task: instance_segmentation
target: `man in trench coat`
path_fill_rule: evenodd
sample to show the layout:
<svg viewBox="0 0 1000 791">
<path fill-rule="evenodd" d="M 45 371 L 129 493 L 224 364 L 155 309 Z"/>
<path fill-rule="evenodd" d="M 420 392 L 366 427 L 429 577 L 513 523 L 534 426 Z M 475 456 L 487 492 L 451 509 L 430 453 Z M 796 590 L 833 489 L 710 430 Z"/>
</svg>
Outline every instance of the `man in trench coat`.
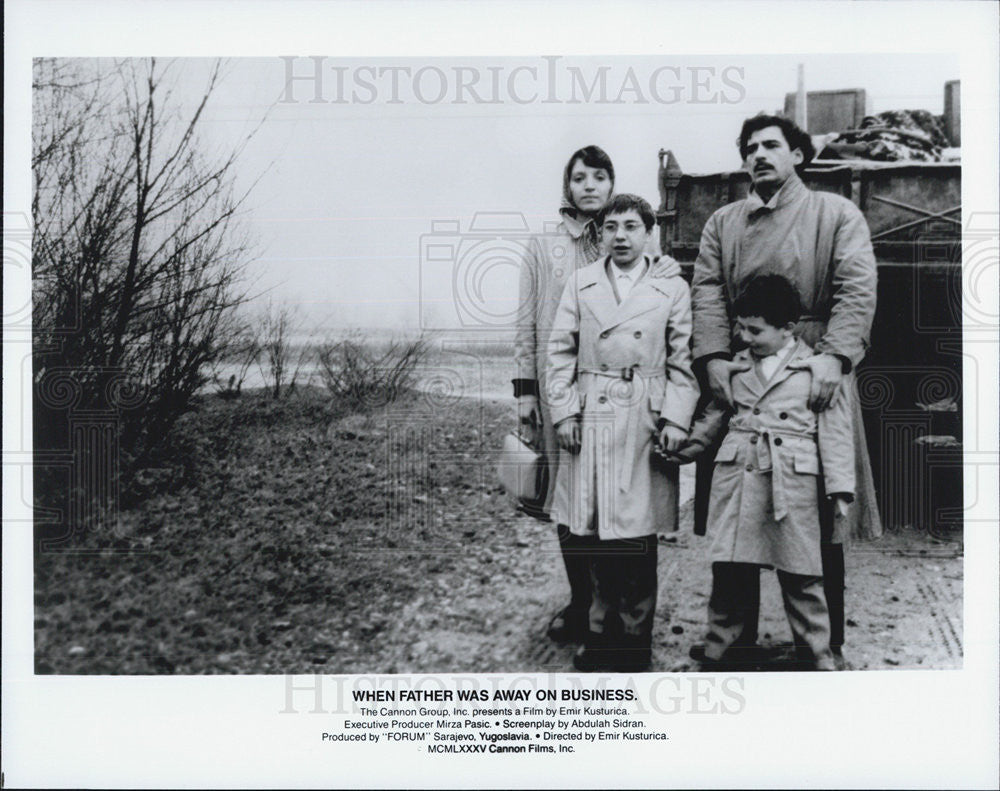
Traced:
<svg viewBox="0 0 1000 791">
<path fill-rule="evenodd" d="M 740 152 L 753 183 L 749 198 L 726 206 L 713 213 L 703 231 L 692 284 L 694 366 L 718 405 L 732 406 L 730 378 L 740 367 L 733 359 L 734 342 L 731 305 L 751 276 L 768 273 L 784 275 L 797 288 L 804 311 L 795 333 L 816 351 L 801 363 L 813 374 L 809 405 L 815 411 L 827 410 L 839 386 L 851 397 L 856 469 L 856 500 L 846 520 L 828 519 L 822 546 L 824 586 L 831 617 L 831 646 L 840 663 L 844 635 L 844 541 L 848 534 L 870 539 L 882 534 L 854 374 L 867 349 L 876 302 L 876 266 L 867 222 L 854 204 L 842 196 L 807 189 L 796 173 L 815 155 L 809 136 L 788 119 L 761 114 L 745 121 L 740 134 Z M 745 645 L 757 642 L 753 623 L 740 642 Z M 699 495 L 702 515 L 707 491 L 702 484 Z M 699 471 L 700 484 L 707 480 Z"/>
</svg>

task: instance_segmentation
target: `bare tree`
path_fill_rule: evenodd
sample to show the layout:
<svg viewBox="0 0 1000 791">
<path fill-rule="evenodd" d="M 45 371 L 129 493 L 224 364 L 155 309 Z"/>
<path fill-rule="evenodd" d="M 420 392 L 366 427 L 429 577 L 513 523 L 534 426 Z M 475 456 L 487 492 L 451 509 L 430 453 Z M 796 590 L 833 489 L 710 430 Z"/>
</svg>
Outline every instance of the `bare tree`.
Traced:
<svg viewBox="0 0 1000 791">
<path fill-rule="evenodd" d="M 173 65 L 146 59 L 121 61 L 38 60 L 34 68 L 33 169 L 35 384 L 44 396 L 46 376 L 56 372 L 72 381 L 78 408 L 119 410 L 118 448 L 125 468 L 143 463 L 209 377 L 209 367 L 231 343 L 238 326 L 233 309 L 244 300 L 243 271 L 251 251 L 239 216 L 249 191 L 236 190 L 236 161 L 253 132 L 222 156 L 206 156 L 201 133 L 205 111 L 221 79 L 221 64 L 215 63 L 197 96 L 178 95 Z M 36 422 L 44 438 L 45 414 Z"/>
<path fill-rule="evenodd" d="M 303 367 L 310 357 L 310 347 L 308 343 L 297 346 L 293 341 L 301 333 L 301 320 L 288 304 L 277 304 L 269 301 L 259 319 L 261 356 L 258 364 L 262 376 L 268 384 L 273 398 L 279 398 L 283 388 L 286 393 L 293 391 Z"/>
</svg>

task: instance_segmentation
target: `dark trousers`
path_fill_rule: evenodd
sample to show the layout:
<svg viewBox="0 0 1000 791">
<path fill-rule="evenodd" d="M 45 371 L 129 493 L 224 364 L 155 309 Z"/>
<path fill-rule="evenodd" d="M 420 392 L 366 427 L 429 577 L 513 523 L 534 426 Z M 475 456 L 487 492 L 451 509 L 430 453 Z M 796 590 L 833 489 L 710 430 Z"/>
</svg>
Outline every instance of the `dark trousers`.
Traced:
<svg viewBox="0 0 1000 791">
<path fill-rule="evenodd" d="M 694 503 L 694 531 L 696 535 L 706 536 L 711 485 L 714 469 L 714 458 L 721 442 L 721 436 L 714 445 L 707 449 L 705 453 L 696 463 L 696 481 Z M 760 597 L 759 574 L 759 567 L 753 566 L 746 571 L 748 578 L 743 580 L 741 588 L 744 597 L 743 606 L 745 613 L 743 631 L 733 641 L 734 646 L 749 647 L 757 644 L 758 636 Z M 749 576 L 753 577 L 752 583 Z"/>
<path fill-rule="evenodd" d="M 784 607 L 791 629 L 797 653 L 814 663 L 818 669 L 834 669 L 830 645 L 830 626 L 822 577 L 796 574 L 778 570 L 777 574 L 782 592 Z M 712 593 L 708 609 L 708 628 L 705 651 L 706 658 L 719 661 L 743 632 L 747 619 L 758 614 L 747 607 L 747 591 L 751 588 L 759 588 L 759 567 L 753 564 L 719 562 L 712 565 L 713 578 Z"/>
<path fill-rule="evenodd" d="M 657 594 L 657 535 L 651 535 L 638 538 L 599 541 L 592 557 L 591 576 L 593 587 L 593 599 L 590 609 L 590 633 L 599 638 L 607 648 L 637 649 L 647 651 L 651 648 L 652 634 Z"/>
<path fill-rule="evenodd" d="M 843 545 L 828 543 L 832 534 L 833 516 L 821 489 L 819 499 L 821 506 L 821 555 L 823 575 L 823 586 L 830 617 L 831 648 L 838 652 L 842 649 L 845 638 L 845 563 Z M 714 457 L 718 448 L 717 444 L 707 450 L 703 457 L 697 462 L 694 513 L 696 535 L 706 535 L 708 510 L 712 477 L 714 470 Z M 744 630 L 733 644 L 740 646 L 752 646 L 757 642 L 759 615 L 759 571 L 756 571 L 757 581 L 754 585 L 745 584 L 744 588 L 746 616 Z"/>
<path fill-rule="evenodd" d="M 592 601 L 591 561 L 596 547 L 600 543 L 596 536 L 580 536 L 572 534 L 568 526 L 561 524 L 557 526 L 557 535 L 570 589 L 571 597 L 569 607 L 583 622 L 587 620 Z"/>
</svg>

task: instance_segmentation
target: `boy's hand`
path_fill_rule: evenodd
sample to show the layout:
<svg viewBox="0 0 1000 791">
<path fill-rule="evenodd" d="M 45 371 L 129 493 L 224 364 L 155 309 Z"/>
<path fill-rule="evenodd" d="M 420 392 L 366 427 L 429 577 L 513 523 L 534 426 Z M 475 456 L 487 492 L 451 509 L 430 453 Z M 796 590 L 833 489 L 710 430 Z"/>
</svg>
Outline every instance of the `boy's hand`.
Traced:
<svg viewBox="0 0 1000 791">
<path fill-rule="evenodd" d="M 662 450 L 673 455 L 687 438 L 687 431 L 672 425 L 666 424 L 661 431 L 659 435 L 659 444 Z"/>
<path fill-rule="evenodd" d="M 750 370 L 752 366 L 746 362 L 735 362 L 722 359 L 712 359 L 706 365 L 706 376 L 715 401 L 720 407 L 734 408 L 731 385 L 731 378 L 734 374 Z"/>
<path fill-rule="evenodd" d="M 853 499 L 852 495 L 845 493 L 834 493 L 829 496 L 832 502 L 832 506 L 835 519 L 842 519 L 847 517 L 849 510 L 849 506 Z"/>
<path fill-rule="evenodd" d="M 572 416 L 555 425 L 559 447 L 574 455 L 580 452 L 581 445 L 581 429 L 579 420 L 579 416 Z"/>
</svg>

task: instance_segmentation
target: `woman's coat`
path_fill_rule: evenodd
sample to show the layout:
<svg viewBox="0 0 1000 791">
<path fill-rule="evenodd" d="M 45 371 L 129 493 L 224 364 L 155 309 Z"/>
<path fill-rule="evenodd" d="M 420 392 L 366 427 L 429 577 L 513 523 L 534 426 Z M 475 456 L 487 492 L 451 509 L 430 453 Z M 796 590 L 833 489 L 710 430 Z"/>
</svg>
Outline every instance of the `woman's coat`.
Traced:
<svg viewBox="0 0 1000 791">
<path fill-rule="evenodd" d="M 561 451 L 553 503 L 553 519 L 580 535 L 597 533 L 602 540 L 633 538 L 677 529 L 677 470 L 653 459 L 652 451 L 660 417 L 687 431 L 699 396 L 690 365 L 691 316 L 689 290 L 673 260 L 654 268 L 647 257 L 647 271 L 620 304 L 607 273 L 608 259 L 599 260 L 573 274 L 568 281 L 555 316 L 548 347 L 546 407 L 554 423 L 579 415 L 582 422 L 582 446 L 578 455 Z"/>
</svg>

